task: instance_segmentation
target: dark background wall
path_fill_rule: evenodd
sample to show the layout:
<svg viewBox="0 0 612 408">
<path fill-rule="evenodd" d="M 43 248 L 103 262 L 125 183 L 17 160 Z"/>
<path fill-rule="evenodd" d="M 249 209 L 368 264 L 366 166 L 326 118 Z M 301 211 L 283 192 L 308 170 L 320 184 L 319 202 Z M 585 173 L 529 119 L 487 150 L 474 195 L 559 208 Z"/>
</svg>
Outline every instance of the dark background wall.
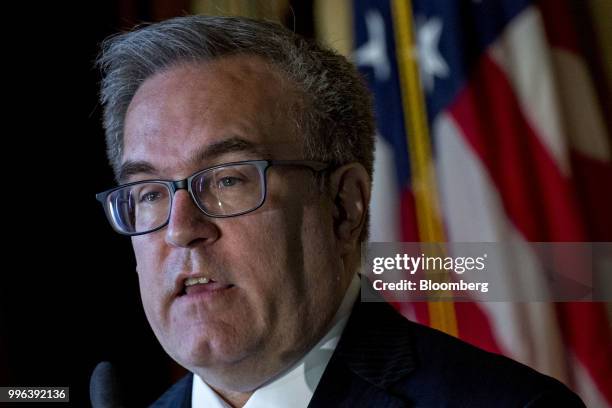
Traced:
<svg viewBox="0 0 612 408">
<path fill-rule="evenodd" d="M 7 9 L 4 41 L 3 110 L 2 166 L 4 171 L 2 200 L 3 232 L 0 283 L 0 386 L 70 386 L 70 406 L 89 407 L 88 387 L 90 374 L 100 360 L 112 361 L 121 374 L 131 407 L 147 406 L 184 372 L 169 360 L 159 345 L 145 319 L 139 296 L 135 266 L 129 240 L 113 233 L 93 195 L 113 185 L 112 175 L 106 161 L 97 95 L 98 74 L 93 65 L 100 41 L 108 35 L 143 21 L 155 21 L 189 12 L 187 1 L 94 0 L 85 2 L 40 2 L 23 8 Z M 298 31 L 312 35 L 310 2 L 303 2 L 296 10 Z"/>
<path fill-rule="evenodd" d="M 5 115 L 3 160 L 5 193 L 3 202 L 4 226 L 2 280 L 0 286 L 0 385 L 70 386 L 72 406 L 89 407 L 88 386 L 90 373 L 100 360 L 113 361 L 122 375 L 129 393 L 131 406 L 144 406 L 160 394 L 173 380 L 172 366 L 154 337 L 145 319 L 139 297 L 134 263 L 128 239 L 115 235 L 108 226 L 93 194 L 114 185 L 106 162 L 97 95 L 98 73 L 92 68 L 99 42 L 108 35 L 142 20 L 154 20 L 181 13 L 179 1 L 170 9 L 154 8 L 152 3 L 138 2 L 89 1 L 70 4 L 62 2 L 40 2 L 28 10 L 15 10 L 6 42 L 11 46 L 9 58 L 3 60 L 12 72 L 4 77 L 4 88 L 12 94 L 4 96 L 10 107 Z"/>
</svg>

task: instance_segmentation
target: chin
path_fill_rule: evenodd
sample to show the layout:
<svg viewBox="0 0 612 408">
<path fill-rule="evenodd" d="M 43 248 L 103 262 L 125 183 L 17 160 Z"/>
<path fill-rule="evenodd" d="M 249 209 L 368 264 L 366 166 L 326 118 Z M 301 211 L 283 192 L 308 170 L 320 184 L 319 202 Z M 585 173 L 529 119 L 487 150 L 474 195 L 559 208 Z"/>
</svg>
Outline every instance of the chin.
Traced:
<svg viewBox="0 0 612 408">
<path fill-rule="evenodd" d="M 167 351 L 177 362 L 191 371 L 198 371 L 198 369 L 218 369 L 231 366 L 243 360 L 248 354 L 245 345 L 237 343 L 236 339 L 226 338 L 221 336 L 212 339 L 208 338 L 193 339 L 192 341 L 185 341 L 182 339 L 178 342 L 179 346 L 175 348 L 176 352 L 171 352 Z"/>
</svg>

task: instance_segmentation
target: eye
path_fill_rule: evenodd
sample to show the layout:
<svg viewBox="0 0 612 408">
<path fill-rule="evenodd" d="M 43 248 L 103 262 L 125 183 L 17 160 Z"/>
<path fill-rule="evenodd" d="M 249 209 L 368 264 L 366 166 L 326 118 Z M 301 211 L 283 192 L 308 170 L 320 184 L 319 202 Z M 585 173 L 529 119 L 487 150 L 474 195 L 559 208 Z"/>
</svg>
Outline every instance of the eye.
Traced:
<svg viewBox="0 0 612 408">
<path fill-rule="evenodd" d="M 162 185 L 152 184 L 147 184 L 142 186 L 134 192 L 135 197 L 137 197 L 137 202 L 143 204 L 154 204 L 163 201 L 166 197 L 168 193 Z"/>
<path fill-rule="evenodd" d="M 242 182 L 239 178 L 230 176 L 225 176 L 218 180 L 218 186 L 219 188 L 236 186 L 238 184 Z"/>
<path fill-rule="evenodd" d="M 155 191 L 152 192 L 147 192 L 143 194 L 140 195 L 139 203 L 140 202 L 146 202 L 151 203 L 156 201 L 160 199 L 162 193 Z"/>
</svg>

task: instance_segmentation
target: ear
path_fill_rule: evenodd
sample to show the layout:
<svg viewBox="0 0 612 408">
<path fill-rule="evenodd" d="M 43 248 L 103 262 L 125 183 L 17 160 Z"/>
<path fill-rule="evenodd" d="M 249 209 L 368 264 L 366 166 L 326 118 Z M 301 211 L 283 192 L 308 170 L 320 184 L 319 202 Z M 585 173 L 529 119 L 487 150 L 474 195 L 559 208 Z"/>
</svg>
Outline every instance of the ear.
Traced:
<svg viewBox="0 0 612 408">
<path fill-rule="evenodd" d="M 331 192 L 334 203 L 334 230 L 337 240 L 339 249 L 342 255 L 346 254 L 352 251 L 358 243 L 361 232 L 365 226 L 370 196 L 370 179 L 364 167 L 358 163 L 350 163 L 335 170 L 330 177 L 330 182 Z"/>
</svg>

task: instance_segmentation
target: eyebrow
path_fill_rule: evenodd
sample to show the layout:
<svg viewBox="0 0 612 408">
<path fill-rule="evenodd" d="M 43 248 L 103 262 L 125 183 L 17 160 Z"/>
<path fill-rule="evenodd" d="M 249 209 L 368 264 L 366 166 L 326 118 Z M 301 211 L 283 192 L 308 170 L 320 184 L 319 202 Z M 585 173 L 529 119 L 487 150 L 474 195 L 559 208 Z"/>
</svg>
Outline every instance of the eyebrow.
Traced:
<svg viewBox="0 0 612 408">
<path fill-rule="evenodd" d="M 190 162 L 195 163 L 205 163 L 214 160 L 223 155 L 235 152 L 240 152 L 253 154 L 262 159 L 268 159 L 271 157 L 264 147 L 238 137 L 231 137 L 226 139 L 204 146 L 197 150 L 190 158 Z M 118 180 L 120 184 L 124 183 L 132 176 L 138 174 L 148 174 L 153 175 L 157 173 L 157 169 L 150 162 L 144 161 L 132 161 L 128 160 L 119 167 Z"/>
<path fill-rule="evenodd" d="M 252 154 L 265 159 L 269 158 L 271 156 L 262 145 L 258 145 L 244 139 L 237 137 L 230 137 L 230 138 L 219 141 L 203 147 L 194 153 L 191 158 L 191 162 L 196 163 L 202 163 L 212 161 L 225 154 L 237 152 Z"/>
</svg>

